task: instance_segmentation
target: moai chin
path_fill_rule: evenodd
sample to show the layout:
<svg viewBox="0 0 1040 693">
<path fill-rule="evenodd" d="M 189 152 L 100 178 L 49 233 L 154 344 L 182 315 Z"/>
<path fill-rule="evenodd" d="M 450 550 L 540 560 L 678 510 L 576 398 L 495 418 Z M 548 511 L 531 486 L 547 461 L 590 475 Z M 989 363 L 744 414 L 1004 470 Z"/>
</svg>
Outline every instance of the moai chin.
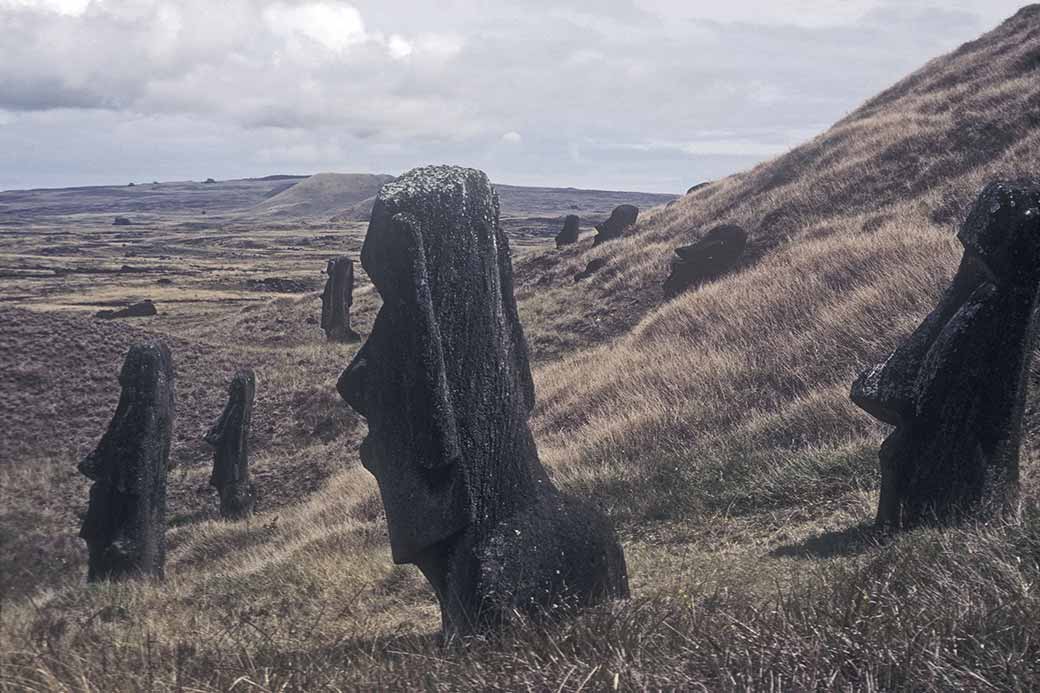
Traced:
<svg viewBox="0 0 1040 693">
<path fill-rule="evenodd" d="M 88 582 L 140 575 L 162 578 L 164 573 L 165 539 L 166 480 L 175 410 L 175 376 L 171 353 L 165 345 L 157 341 L 137 344 L 130 348 L 118 378 L 122 391 L 116 411 L 97 448 L 78 465 L 79 471 L 92 480 L 88 510 L 80 532 L 89 549 Z"/>
<path fill-rule="evenodd" d="M 983 190 L 957 236 L 965 250 L 959 269 L 934 310 L 886 360 L 861 374 L 852 387 L 851 400 L 877 419 L 897 426 L 881 447 L 881 492 L 876 522 L 879 527 L 898 529 L 928 524 L 950 524 L 971 517 L 995 516 L 1013 508 L 1017 496 L 1023 411 L 1028 386 L 1027 373 L 1036 342 L 1037 323 L 1035 311 L 1040 285 L 1040 187 L 1035 181 L 1020 184 L 992 183 Z"/>
<path fill-rule="evenodd" d="M 326 272 L 328 277 L 322 295 L 321 328 L 325 331 L 328 341 L 345 342 L 353 342 L 360 341 L 360 336 L 350 327 L 350 310 L 354 283 L 353 260 L 346 257 L 340 257 L 328 261 Z"/>
<path fill-rule="evenodd" d="M 255 390 L 255 375 L 251 369 L 242 369 L 235 374 L 230 384 L 227 403 L 220 417 L 203 439 L 214 448 L 214 461 L 210 484 L 216 488 L 219 494 L 221 515 L 226 519 L 239 519 L 250 516 L 254 510 L 256 497 L 249 473 L 249 439 Z"/>
<path fill-rule="evenodd" d="M 339 394 L 368 421 L 369 432 L 361 448 L 361 462 L 377 479 L 386 513 L 394 562 L 415 564 L 430 582 L 440 603 L 445 636 L 466 633 L 503 623 L 514 611 L 536 617 L 629 594 L 623 552 L 609 521 L 601 512 L 556 490 L 540 462 L 527 420 L 535 400 L 526 344 L 515 304 L 509 244 L 498 223 L 499 201 L 484 172 L 441 166 L 416 169 L 383 187 L 375 205 L 360 260 L 383 298 L 372 332 L 338 382 Z"/>
</svg>

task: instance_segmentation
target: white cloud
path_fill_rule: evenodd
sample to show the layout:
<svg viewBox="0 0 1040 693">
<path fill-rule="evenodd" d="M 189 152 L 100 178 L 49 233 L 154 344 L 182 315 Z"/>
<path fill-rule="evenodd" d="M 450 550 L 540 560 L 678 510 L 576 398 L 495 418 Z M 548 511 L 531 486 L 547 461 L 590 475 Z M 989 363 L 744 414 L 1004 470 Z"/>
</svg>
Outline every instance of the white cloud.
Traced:
<svg viewBox="0 0 1040 693">
<path fill-rule="evenodd" d="M 413 48 L 411 44 L 401 36 L 395 34 L 390 36 L 387 42 L 387 46 L 390 56 L 398 60 L 406 58 L 413 53 Z"/>
<path fill-rule="evenodd" d="M 47 11 L 69 16 L 79 16 L 84 14 L 92 0 L 0 0 L 0 10 L 6 8 L 18 8 Z"/>
<path fill-rule="evenodd" d="M 291 5 L 279 1 L 263 10 L 264 20 L 273 32 L 290 40 L 294 48 L 300 49 L 299 40 L 314 42 L 333 52 L 342 53 L 352 46 L 364 41 L 366 37 L 364 24 L 360 12 L 352 6 L 334 2 L 310 2 L 299 5 Z"/>
<path fill-rule="evenodd" d="M 563 10 L 558 0 L 451 0 L 445 3 L 387 0 L 0 0 L 0 109 L 17 115 L 4 129 L 0 155 L 0 176 L 51 166 L 48 152 L 62 146 L 67 166 L 55 163 L 50 175 L 126 167 L 136 158 L 142 162 L 142 178 L 164 177 L 146 140 L 128 135 L 144 122 L 161 125 L 163 142 L 188 159 L 212 162 L 213 177 L 229 177 L 243 171 L 218 172 L 215 164 L 272 167 L 314 164 L 322 169 L 395 171 L 429 161 L 459 161 L 499 170 L 499 180 L 549 176 L 615 187 L 638 176 L 661 189 L 685 190 L 691 178 L 713 177 L 797 145 L 786 133 L 832 122 L 927 60 L 975 36 L 1015 10 L 1016 0 L 949 0 L 940 9 L 936 0 L 569 0 Z M 220 133 L 203 145 L 196 132 Z"/>
</svg>

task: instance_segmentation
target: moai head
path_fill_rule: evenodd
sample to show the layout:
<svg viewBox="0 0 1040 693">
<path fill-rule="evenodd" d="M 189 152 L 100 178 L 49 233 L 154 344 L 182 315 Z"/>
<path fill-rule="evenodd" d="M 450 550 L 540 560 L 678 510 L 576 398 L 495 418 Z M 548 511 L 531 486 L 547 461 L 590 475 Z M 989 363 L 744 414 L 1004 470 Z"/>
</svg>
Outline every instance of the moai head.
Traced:
<svg viewBox="0 0 1040 693">
<path fill-rule="evenodd" d="M 620 238 L 626 229 L 635 224 L 638 218 L 639 209 L 632 205 L 624 204 L 616 207 L 612 212 L 609 218 L 595 227 L 598 232 L 594 240 L 594 246 L 606 241 Z"/>
<path fill-rule="evenodd" d="M 221 515 L 228 519 L 238 519 L 249 515 L 254 511 L 255 493 L 249 476 L 249 439 L 255 388 L 255 375 L 251 369 L 242 369 L 235 374 L 229 387 L 228 401 L 220 417 L 203 439 L 214 448 L 214 463 L 210 482 L 219 492 Z"/>
<path fill-rule="evenodd" d="M 511 512 L 543 477 L 526 421 L 535 400 L 526 347 L 513 296 L 511 260 L 507 239 L 498 226 L 498 199 L 484 173 L 471 169 L 439 166 L 416 169 L 383 187 L 376 202 L 361 255 L 362 264 L 384 301 L 370 335 L 338 382 L 339 394 L 368 421 L 369 433 L 361 448 L 362 463 L 377 478 L 385 507 L 394 559 L 399 563 L 415 562 L 422 552 L 474 523 L 494 522 L 498 514 Z"/>
<path fill-rule="evenodd" d="M 168 348 L 159 341 L 131 346 L 119 376 L 122 391 L 115 414 L 97 448 L 80 463 L 79 470 L 93 481 L 88 511 L 80 532 L 90 551 L 89 580 L 116 578 L 134 574 L 162 577 L 165 557 L 165 508 L 166 480 L 175 406 L 173 362 Z"/>
<path fill-rule="evenodd" d="M 1035 184 L 992 183 L 983 190 L 957 236 L 966 249 L 959 270 L 934 311 L 885 361 L 862 373 L 853 386 L 852 401 L 877 419 L 898 426 L 881 448 L 882 485 L 877 524 L 885 526 L 910 526 L 933 520 L 948 522 L 969 513 L 988 497 L 1008 497 L 1016 484 L 1022 410 L 1027 387 L 1025 373 L 1035 341 L 1034 307 L 1040 283 L 1040 188 Z"/>
<path fill-rule="evenodd" d="M 350 327 L 350 312 L 354 283 L 353 259 L 340 257 L 328 261 L 326 270 L 327 278 L 322 297 L 321 327 L 326 333 L 329 340 L 343 342 L 360 341 L 360 336 Z"/>
</svg>

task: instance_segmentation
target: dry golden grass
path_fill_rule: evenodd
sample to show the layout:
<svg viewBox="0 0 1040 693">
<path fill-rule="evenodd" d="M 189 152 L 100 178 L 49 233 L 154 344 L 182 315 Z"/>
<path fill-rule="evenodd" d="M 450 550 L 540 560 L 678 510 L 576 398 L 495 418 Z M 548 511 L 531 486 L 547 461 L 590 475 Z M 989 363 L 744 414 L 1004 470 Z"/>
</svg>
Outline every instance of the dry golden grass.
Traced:
<svg viewBox="0 0 1040 693">
<path fill-rule="evenodd" d="M 70 581 L 3 605 L 0 635 L 0 690 L 498 690 L 1029 689 L 1040 679 L 1040 522 L 1035 515 L 1037 402 L 1031 395 L 1024 460 L 1027 502 L 1023 517 L 1005 526 L 919 532 L 889 540 L 866 531 L 876 500 L 876 451 L 885 431 L 847 401 L 848 384 L 860 369 L 886 354 L 931 308 L 961 255 L 950 229 L 988 179 L 1037 173 L 1040 147 L 1040 6 L 1031 6 L 992 34 L 928 66 L 788 155 L 695 192 L 673 207 L 648 211 L 629 238 L 597 248 L 534 251 L 516 262 L 521 313 L 536 360 L 537 408 L 531 422 L 543 457 L 563 487 L 596 500 L 614 517 L 624 538 L 635 598 L 553 628 L 531 627 L 445 649 L 430 637 L 437 625 L 437 607 L 417 571 L 390 565 L 375 484 L 356 466 L 339 474 L 308 500 L 237 525 L 201 520 L 171 529 L 168 581 L 84 587 Z M 739 272 L 664 304 L 659 293 L 671 249 L 726 221 L 751 230 L 754 262 Z M 276 388 L 321 388 L 350 354 L 311 346 L 302 336 L 277 361 Z M 240 341 L 254 329 L 242 315 L 217 325 L 191 324 L 198 339 Z M 261 308 L 258 325 L 304 306 L 301 299 Z M 570 276 L 601 255 L 609 266 L 577 287 Z M 342 441 L 298 453 L 352 456 Z M 377 300 L 367 293 L 358 310 L 370 318 Z M 322 358 L 340 360 L 313 376 Z"/>
</svg>

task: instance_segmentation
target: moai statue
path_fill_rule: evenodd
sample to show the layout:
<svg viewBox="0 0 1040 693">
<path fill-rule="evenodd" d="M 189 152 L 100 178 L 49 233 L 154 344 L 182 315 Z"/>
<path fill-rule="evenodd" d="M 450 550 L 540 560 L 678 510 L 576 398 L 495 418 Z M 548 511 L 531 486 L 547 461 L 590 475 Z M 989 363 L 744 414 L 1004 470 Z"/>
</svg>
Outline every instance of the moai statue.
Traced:
<svg viewBox="0 0 1040 693">
<path fill-rule="evenodd" d="M 956 275 L 932 313 L 884 362 L 864 372 L 852 387 L 851 400 L 874 417 L 897 427 L 880 448 L 881 490 L 876 522 L 879 527 L 897 529 L 929 524 L 950 524 L 969 517 L 997 515 L 1012 507 L 1017 497 L 1019 454 L 1028 369 L 1036 342 L 1036 310 L 1040 276 L 1040 185 L 993 183 L 985 188 L 957 236 L 966 250 Z"/>
<path fill-rule="evenodd" d="M 557 248 L 577 243 L 579 235 L 580 218 L 576 215 L 567 215 L 565 221 L 563 229 L 556 235 L 555 239 Z"/>
<path fill-rule="evenodd" d="M 598 233 L 593 240 L 593 247 L 604 242 L 621 238 L 626 230 L 636 223 L 640 209 L 632 205 L 624 204 L 616 207 L 608 219 L 595 227 Z"/>
<path fill-rule="evenodd" d="M 218 491 L 220 499 L 220 513 L 226 519 L 240 519 L 253 514 L 255 503 L 255 491 L 249 477 L 249 437 L 255 389 L 255 376 L 251 368 L 237 371 L 230 384 L 228 400 L 221 416 L 205 436 L 204 441 L 214 447 L 214 462 L 210 482 Z"/>
<path fill-rule="evenodd" d="M 328 261 L 326 272 L 328 276 L 322 295 L 322 303 L 321 326 L 330 341 L 345 342 L 353 342 L 360 341 L 360 336 L 350 328 L 350 310 L 354 283 L 353 260 L 345 257 L 340 257 Z"/>
<path fill-rule="evenodd" d="M 484 172 L 470 169 L 438 166 L 416 169 L 383 187 L 375 204 L 360 260 L 384 300 L 371 334 L 340 378 L 337 388 L 344 400 L 368 420 L 369 432 L 361 447 L 361 461 L 378 482 L 387 518 L 394 563 L 415 563 L 432 585 L 440 603 L 444 633 L 449 637 L 497 625 L 516 612 L 538 617 L 628 594 L 626 567 L 621 546 L 607 518 L 600 511 L 558 491 L 542 467 L 527 420 L 535 401 L 526 345 L 514 298 L 510 248 L 499 224 L 499 201 Z"/>
<path fill-rule="evenodd" d="M 89 549 L 88 582 L 139 575 L 162 578 L 164 574 L 165 540 L 166 479 L 175 411 L 175 375 L 169 348 L 158 341 L 133 345 L 128 353 L 119 376 L 122 391 L 116 411 L 97 448 L 78 465 L 79 471 L 92 480 L 88 510 L 80 532 Z"/>
<path fill-rule="evenodd" d="M 711 229 L 698 242 L 675 249 L 676 257 L 672 259 L 671 272 L 664 284 L 665 297 L 671 298 L 706 281 L 716 278 L 733 268 L 739 261 L 747 247 L 748 235 L 741 227 L 734 225 L 723 225 Z"/>
</svg>

